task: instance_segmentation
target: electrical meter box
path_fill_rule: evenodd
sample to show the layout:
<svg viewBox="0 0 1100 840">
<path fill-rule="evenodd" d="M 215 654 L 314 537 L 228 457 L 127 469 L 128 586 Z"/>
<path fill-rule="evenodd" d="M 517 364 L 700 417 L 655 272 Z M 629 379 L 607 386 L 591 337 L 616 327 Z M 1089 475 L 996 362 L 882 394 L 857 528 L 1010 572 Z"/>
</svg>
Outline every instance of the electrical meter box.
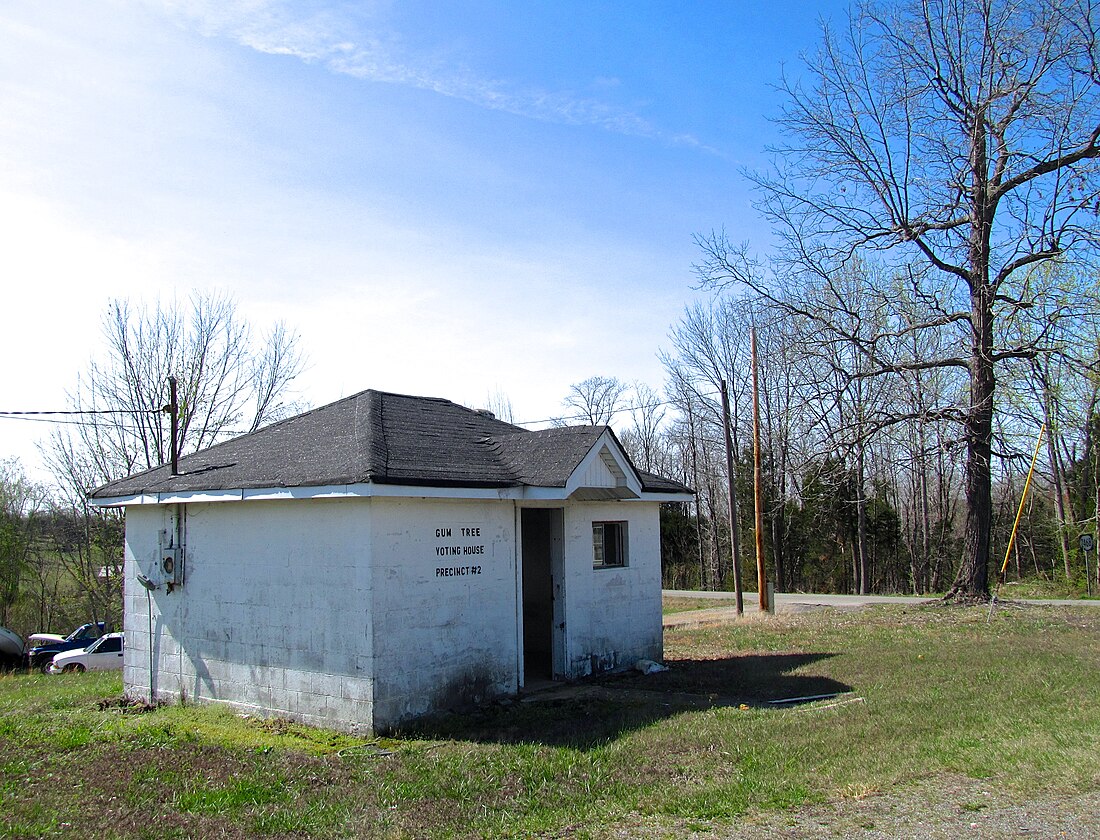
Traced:
<svg viewBox="0 0 1100 840">
<path fill-rule="evenodd" d="M 169 592 L 174 588 L 183 584 L 184 580 L 184 568 L 185 560 L 182 548 L 173 544 L 172 535 L 167 531 L 161 531 L 159 559 L 157 573 L 158 578 L 165 583 Z"/>
</svg>

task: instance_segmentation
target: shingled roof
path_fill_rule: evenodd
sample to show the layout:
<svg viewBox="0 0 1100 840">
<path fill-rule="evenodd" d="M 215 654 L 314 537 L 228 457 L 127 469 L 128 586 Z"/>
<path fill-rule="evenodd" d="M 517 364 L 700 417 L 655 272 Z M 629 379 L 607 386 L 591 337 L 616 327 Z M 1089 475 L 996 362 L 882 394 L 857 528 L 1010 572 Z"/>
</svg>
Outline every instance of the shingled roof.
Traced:
<svg viewBox="0 0 1100 840">
<path fill-rule="evenodd" d="M 167 464 L 108 484 L 91 493 L 93 499 L 114 499 L 145 494 L 365 484 L 487 488 L 520 486 L 563 487 L 576 467 L 604 433 L 613 434 L 606 426 L 565 427 L 532 432 L 446 400 L 368 390 L 179 459 L 179 474 L 174 475 Z M 690 491 L 679 483 L 635 470 L 645 491 L 681 493 Z"/>
</svg>

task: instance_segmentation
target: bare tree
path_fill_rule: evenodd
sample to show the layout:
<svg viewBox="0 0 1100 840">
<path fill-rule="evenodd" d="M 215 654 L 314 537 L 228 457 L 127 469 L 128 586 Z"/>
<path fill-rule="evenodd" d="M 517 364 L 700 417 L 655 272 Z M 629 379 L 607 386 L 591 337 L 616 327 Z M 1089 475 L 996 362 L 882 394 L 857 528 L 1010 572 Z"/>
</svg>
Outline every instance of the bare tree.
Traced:
<svg viewBox="0 0 1100 840">
<path fill-rule="evenodd" d="M 967 454 L 965 474 L 966 521 L 964 554 L 951 596 L 987 598 L 992 515 L 991 468 L 996 367 L 1007 360 L 1033 357 L 1046 349 L 1042 331 L 1023 341 L 1006 326 L 1034 302 L 1025 269 L 1056 257 L 1086 259 L 1100 242 L 1097 209 L 1100 205 L 1100 11 L 1091 0 L 911 0 L 884 8 L 869 2 L 855 8 L 843 32 L 825 31 L 821 51 L 807 59 L 804 76 L 783 83 L 788 104 L 779 122 L 789 140 L 776 151 L 775 170 L 752 176 L 760 189 L 760 208 L 782 239 L 775 274 L 782 277 L 811 275 L 826 284 L 857 250 L 874 250 L 922 262 L 924 269 L 908 275 L 929 307 L 925 318 L 898 331 L 948 330 L 955 336 L 950 350 L 934 359 L 883 356 L 874 342 L 861 345 L 872 367 L 867 375 L 947 366 L 964 371 L 970 388 L 960 417 Z M 743 248 L 731 248 L 723 233 L 700 239 L 706 257 L 700 269 L 705 284 L 740 282 L 774 296 L 776 287 Z"/>
<path fill-rule="evenodd" d="M 716 505 L 715 492 L 720 483 L 710 469 L 710 462 L 721 463 L 723 459 L 712 454 L 712 448 L 724 440 L 723 415 L 719 398 L 720 384 L 726 380 L 731 406 L 731 438 L 734 451 L 739 458 L 742 444 L 742 417 L 751 411 L 751 379 L 748 343 L 753 311 L 752 303 L 724 298 L 705 306 L 698 303 L 686 308 L 681 320 L 669 333 L 675 353 L 659 353 L 670 378 L 669 390 L 679 410 L 689 416 L 693 446 L 694 477 L 696 490 L 708 503 L 713 534 L 717 534 L 718 512 L 724 504 L 732 511 L 733 523 L 729 529 L 731 565 L 741 561 L 741 524 L 738 461 L 734 459 L 734 473 L 724 482 L 733 488 L 732 500 L 723 499 Z M 714 573 L 710 577 L 721 579 L 721 563 L 715 555 L 712 559 Z M 703 466 L 701 487 L 698 468 L 700 454 Z M 712 536 L 711 547 L 717 552 L 717 538 Z"/>
<path fill-rule="evenodd" d="M 124 516 L 121 509 L 95 509 L 88 502 L 87 489 L 95 486 L 99 470 L 93 459 L 83 457 L 81 451 L 74 448 L 63 453 L 58 448 L 63 442 L 58 438 L 51 459 L 51 465 L 58 483 L 50 516 L 51 526 L 44 534 L 46 544 L 65 576 L 75 584 L 82 613 L 93 621 L 104 621 L 109 630 L 120 625 L 122 610 Z M 47 614 L 59 612 L 57 603 L 43 609 Z"/>
<path fill-rule="evenodd" d="M 622 406 L 622 400 L 629 386 L 614 377 L 593 376 L 579 383 L 571 385 L 569 393 L 562 404 L 575 412 L 577 416 L 566 418 L 570 423 L 580 421 L 589 425 L 609 425 Z"/>
<path fill-rule="evenodd" d="M 296 336 L 279 322 L 256 340 L 251 326 L 239 316 L 234 300 L 222 294 L 194 294 L 186 306 L 175 302 L 148 307 L 121 300 L 112 301 L 102 324 L 107 352 L 91 362 L 69 397 L 73 410 L 88 412 L 79 427 L 64 427 L 55 433 L 46 456 L 61 483 L 79 482 L 79 493 L 135 471 L 155 467 L 171 459 L 170 422 L 165 410 L 168 378 L 175 375 L 179 384 L 179 452 L 184 454 L 202 449 L 233 435 L 248 432 L 293 413 L 298 407 L 287 399 L 288 389 L 304 367 Z"/>
<path fill-rule="evenodd" d="M 700 436 L 721 449 L 724 443 L 723 415 L 718 395 L 722 381 L 726 381 L 731 404 L 730 437 L 735 456 L 730 480 L 721 483 L 732 487 L 731 557 L 740 563 L 744 521 L 741 515 L 741 498 L 752 498 L 751 469 L 744 469 L 740 461 L 748 457 L 752 413 L 750 335 L 755 323 L 760 351 L 759 367 L 762 449 L 764 454 L 765 518 L 776 583 L 781 589 L 790 583 L 788 541 L 790 522 L 788 502 L 797 482 L 793 474 L 806 458 L 803 442 L 806 438 L 800 365 L 796 363 L 803 341 L 788 313 L 757 298 L 733 298 L 726 296 L 705 305 L 697 304 L 687 308 L 679 323 L 669 332 L 674 351 L 660 354 L 671 379 L 667 389 L 680 412 L 691 412 L 690 425 L 698 425 Z M 704 445 L 698 449 L 704 466 L 701 491 L 707 499 L 714 477 L 708 473 L 709 449 Z"/>
<path fill-rule="evenodd" d="M 42 452 L 58 483 L 56 520 L 62 524 L 53 530 L 54 549 L 64 570 L 77 583 L 89 615 L 112 624 L 120 613 L 123 520 L 120 512 L 90 507 L 86 495 L 99 485 L 167 462 L 171 458 L 170 420 L 165 411 L 168 376 L 177 378 L 179 418 L 177 447 L 184 454 L 204 448 L 233 435 L 248 432 L 293 413 L 297 408 L 288 398 L 289 388 L 304 366 L 296 336 L 280 323 L 256 338 L 251 326 L 239 316 L 234 300 L 222 294 L 194 294 L 186 306 L 175 302 L 150 307 L 112 300 L 103 321 L 105 352 L 93 359 L 70 395 L 71 409 L 83 413 L 78 424 L 59 427 Z"/>
<path fill-rule="evenodd" d="M 510 397 L 502 390 L 498 388 L 495 392 L 488 393 L 484 404 L 486 410 L 490 411 L 496 418 L 509 423 L 515 422 L 514 411 Z"/>
<path fill-rule="evenodd" d="M 661 396 L 644 382 L 636 382 L 627 403 L 631 425 L 623 432 L 622 442 L 637 467 L 652 473 L 657 470 L 657 460 L 659 456 L 661 428 L 666 412 Z"/>
<path fill-rule="evenodd" d="M 1094 363 L 1100 324 L 1096 320 L 1060 319 L 1047 341 L 1053 351 L 1016 364 L 1000 379 L 1015 391 L 1013 406 L 1016 415 L 1029 418 L 1032 428 L 1045 423 L 1044 440 L 1052 506 L 1057 522 L 1057 539 L 1067 583 L 1074 580 L 1073 559 L 1078 531 L 1068 478 L 1069 467 L 1077 460 L 1076 451 L 1084 447 L 1090 401 L 1096 387 L 1095 376 L 1087 376 Z M 1035 273 L 1035 280 L 1043 289 L 1028 320 L 1030 325 L 1043 320 L 1046 311 L 1059 307 L 1066 298 L 1084 293 L 1093 300 L 1100 300 L 1098 280 L 1082 278 L 1062 263 L 1050 263 Z"/>
</svg>

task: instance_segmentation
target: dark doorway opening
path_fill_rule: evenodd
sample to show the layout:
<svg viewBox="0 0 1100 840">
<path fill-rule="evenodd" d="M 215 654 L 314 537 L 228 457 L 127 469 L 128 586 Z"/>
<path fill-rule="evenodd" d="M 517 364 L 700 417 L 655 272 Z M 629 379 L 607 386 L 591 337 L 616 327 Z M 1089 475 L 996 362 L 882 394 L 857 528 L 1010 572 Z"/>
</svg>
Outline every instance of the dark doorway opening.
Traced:
<svg viewBox="0 0 1100 840">
<path fill-rule="evenodd" d="M 524 681 L 526 685 L 534 681 L 552 679 L 554 672 L 554 596 L 553 563 L 555 548 L 555 516 L 560 517 L 560 512 L 554 509 L 523 509 L 521 513 L 522 553 L 523 655 Z"/>
</svg>

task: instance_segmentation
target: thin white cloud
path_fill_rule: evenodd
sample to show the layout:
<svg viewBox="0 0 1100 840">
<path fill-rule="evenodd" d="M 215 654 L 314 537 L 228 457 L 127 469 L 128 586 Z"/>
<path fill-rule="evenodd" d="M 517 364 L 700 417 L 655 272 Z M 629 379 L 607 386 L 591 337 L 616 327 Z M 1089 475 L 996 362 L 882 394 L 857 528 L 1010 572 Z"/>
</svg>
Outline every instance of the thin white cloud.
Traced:
<svg viewBox="0 0 1100 840">
<path fill-rule="evenodd" d="M 227 38 L 258 52 L 295 57 L 303 61 L 321 64 L 330 71 L 373 82 L 408 86 L 471 103 L 476 106 L 550 123 L 595 126 L 614 133 L 656 139 L 669 145 L 708 149 L 690 134 L 666 132 L 632 111 L 605 101 L 573 93 L 518 86 L 500 79 L 485 78 L 466 67 L 434 57 L 408 54 L 399 35 L 378 24 L 369 31 L 334 10 L 312 3 L 288 3 L 283 0 L 239 0 L 235 2 L 192 2 L 185 0 L 165 0 L 163 7 L 207 36 Z M 598 79 L 596 87 L 606 89 L 618 86 L 619 80 Z"/>
</svg>

